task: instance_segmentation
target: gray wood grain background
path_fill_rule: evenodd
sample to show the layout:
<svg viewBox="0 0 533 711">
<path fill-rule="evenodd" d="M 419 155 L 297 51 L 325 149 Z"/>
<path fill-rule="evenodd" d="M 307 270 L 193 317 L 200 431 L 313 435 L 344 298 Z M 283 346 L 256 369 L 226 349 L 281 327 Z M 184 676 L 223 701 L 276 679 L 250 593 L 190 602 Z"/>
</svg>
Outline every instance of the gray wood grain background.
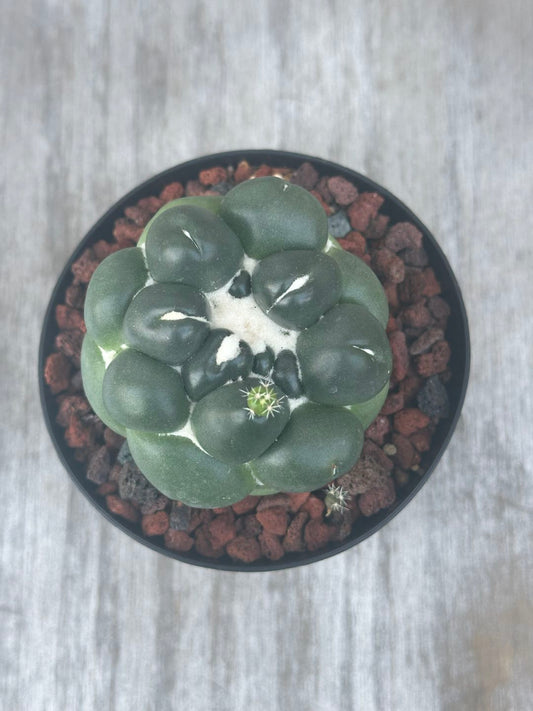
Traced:
<svg viewBox="0 0 533 711">
<path fill-rule="evenodd" d="M 380 0 L 221 0 L 160 2 L 124 0 L 0 0 L 0 190 L 3 247 L 0 261 L 2 414 L 0 564 L 0 707 L 9 711 L 212 710 L 389 711 L 526 711 L 533 707 L 532 513 L 533 225 L 533 5 L 530 0 Z M 281 147 L 332 159 L 369 175 L 403 199 L 437 235 L 461 282 L 470 317 L 474 364 L 468 396 L 456 435 L 430 483 L 390 525 L 356 549 L 310 567 L 266 574 L 218 573 L 176 563 L 145 549 L 106 523 L 71 484 L 55 454 L 39 411 L 36 370 L 37 346 L 45 305 L 64 262 L 87 229 L 124 192 L 159 170 L 198 155 L 237 147 Z"/>
</svg>

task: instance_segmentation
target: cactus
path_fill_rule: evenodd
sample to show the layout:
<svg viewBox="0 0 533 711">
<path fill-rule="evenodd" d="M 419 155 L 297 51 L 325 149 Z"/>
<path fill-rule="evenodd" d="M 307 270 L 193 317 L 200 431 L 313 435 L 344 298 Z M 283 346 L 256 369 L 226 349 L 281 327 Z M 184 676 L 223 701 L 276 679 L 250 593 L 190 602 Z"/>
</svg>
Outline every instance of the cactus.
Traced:
<svg viewBox="0 0 533 711">
<path fill-rule="evenodd" d="M 121 250 L 105 258 L 92 277 L 85 302 L 86 333 L 82 350 L 82 375 L 87 398 L 104 423 L 126 437 L 134 460 L 150 482 L 165 495 L 197 507 L 228 506 L 249 494 L 312 490 L 323 486 L 351 468 L 360 456 L 364 430 L 378 413 L 387 394 L 392 359 L 385 331 L 388 315 L 386 296 L 377 278 L 362 260 L 342 250 L 327 233 L 327 219 L 321 206 L 309 192 L 280 178 L 268 177 L 242 182 L 223 197 L 180 198 L 165 205 L 148 223 L 136 247 Z"/>
</svg>

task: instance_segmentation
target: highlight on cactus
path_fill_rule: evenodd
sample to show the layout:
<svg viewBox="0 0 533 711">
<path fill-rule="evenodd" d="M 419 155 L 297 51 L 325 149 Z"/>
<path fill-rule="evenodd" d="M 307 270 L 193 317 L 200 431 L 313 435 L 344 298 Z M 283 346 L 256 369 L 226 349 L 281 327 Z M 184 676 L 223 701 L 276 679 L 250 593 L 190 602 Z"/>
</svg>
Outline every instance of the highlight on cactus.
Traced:
<svg viewBox="0 0 533 711">
<path fill-rule="evenodd" d="M 168 497 L 202 508 L 227 506 L 251 494 L 310 491 L 324 486 L 350 469 L 360 457 L 364 431 L 379 412 L 387 394 L 392 364 L 385 328 L 388 317 L 387 299 L 379 280 L 363 261 L 343 250 L 328 233 L 326 215 L 320 203 L 305 189 L 274 176 L 244 181 L 223 196 L 182 197 L 163 206 L 145 228 L 137 246 L 117 251 L 103 261 L 90 280 L 85 303 L 86 332 L 82 350 L 82 377 L 86 394 L 97 415 L 112 429 L 126 437 L 135 462 L 152 484 Z M 326 496 L 337 497 L 341 507 L 341 495 L 333 486 Z"/>
</svg>

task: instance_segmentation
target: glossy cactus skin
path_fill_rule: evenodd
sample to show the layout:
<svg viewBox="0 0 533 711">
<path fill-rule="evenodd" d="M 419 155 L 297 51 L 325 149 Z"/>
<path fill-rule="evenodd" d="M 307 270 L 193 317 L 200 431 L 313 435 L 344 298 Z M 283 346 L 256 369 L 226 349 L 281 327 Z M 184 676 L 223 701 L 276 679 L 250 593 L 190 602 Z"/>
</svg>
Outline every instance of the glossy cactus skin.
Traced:
<svg viewBox="0 0 533 711">
<path fill-rule="evenodd" d="M 137 247 L 116 252 L 102 262 L 90 282 L 85 307 L 87 331 L 82 350 L 82 375 L 86 394 L 96 413 L 108 426 L 127 437 L 133 457 L 145 476 L 165 495 L 197 507 L 228 506 L 249 494 L 312 490 L 323 486 L 349 469 L 359 458 L 365 429 L 379 412 L 387 393 L 392 361 L 384 328 L 388 317 L 387 301 L 380 282 L 365 263 L 340 248 L 328 234 L 325 213 L 311 193 L 274 176 L 245 182 L 232 189 L 225 197 L 182 198 L 165 205 L 147 225 Z M 220 295 L 231 300 L 231 323 L 220 323 Z"/>
</svg>

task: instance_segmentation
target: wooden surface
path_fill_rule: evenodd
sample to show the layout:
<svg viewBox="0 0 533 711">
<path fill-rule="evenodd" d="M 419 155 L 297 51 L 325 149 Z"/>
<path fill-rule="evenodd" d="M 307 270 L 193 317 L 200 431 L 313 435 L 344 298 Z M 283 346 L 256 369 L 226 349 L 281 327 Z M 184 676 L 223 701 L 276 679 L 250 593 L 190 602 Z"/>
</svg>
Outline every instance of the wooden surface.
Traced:
<svg viewBox="0 0 533 711">
<path fill-rule="evenodd" d="M 0 30 L 0 169 L 4 248 L 0 262 L 2 435 L 1 464 L 0 708 L 11 711 L 206 710 L 397 711 L 527 711 L 533 705 L 532 443 L 533 157 L 533 3 L 512 0 L 248 1 L 3 0 Z M 125 191 L 163 168 L 198 155 L 238 147 L 281 147 L 332 159 L 369 175 L 403 199 L 435 233 L 460 279 L 470 318 L 473 352 L 471 383 L 462 417 L 450 447 L 429 484 L 390 525 L 354 550 L 309 567 L 267 574 L 217 573 L 177 563 L 145 549 L 108 524 L 71 484 L 54 451 L 39 410 L 36 367 L 37 347 L 45 305 L 62 266 L 88 227 Z"/>
</svg>

